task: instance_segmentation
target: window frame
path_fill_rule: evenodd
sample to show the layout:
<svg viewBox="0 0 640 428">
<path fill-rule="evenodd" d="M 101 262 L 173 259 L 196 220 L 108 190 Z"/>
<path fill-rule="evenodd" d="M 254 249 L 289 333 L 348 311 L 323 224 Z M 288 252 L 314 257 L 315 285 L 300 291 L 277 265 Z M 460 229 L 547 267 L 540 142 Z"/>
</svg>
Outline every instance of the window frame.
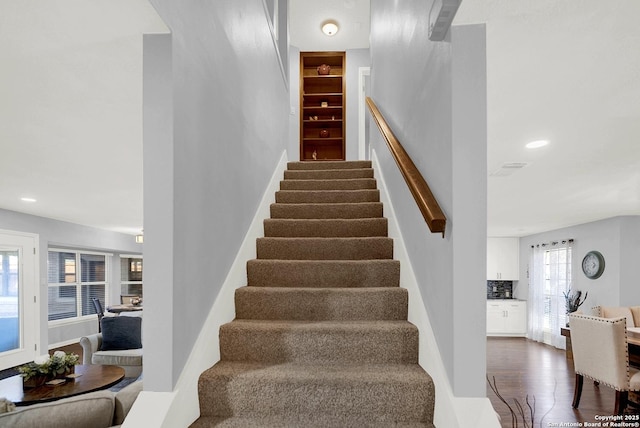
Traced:
<svg viewBox="0 0 640 428">
<path fill-rule="evenodd" d="M 50 310 L 50 301 L 47 302 L 47 321 L 49 326 L 56 326 L 86 322 L 95 318 L 95 313 L 86 315 L 82 315 L 82 295 L 84 286 L 99 285 L 104 284 L 104 304 L 106 308 L 110 303 L 110 293 L 112 282 L 111 278 L 112 274 L 112 262 L 113 254 L 105 252 L 59 247 L 50 247 L 47 251 L 47 296 L 51 288 L 65 286 L 74 286 L 76 294 L 76 316 L 53 320 L 49 320 Z M 75 281 L 67 283 L 49 283 L 49 252 L 66 253 L 73 253 L 75 256 Z M 82 281 L 82 255 L 93 255 L 104 256 L 105 260 L 105 264 L 104 281 Z"/>
<path fill-rule="evenodd" d="M 563 303 L 564 297 L 561 291 L 558 295 L 554 295 L 551 291 L 551 252 L 556 252 L 557 255 L 560 251 L 564 251 L 564 260 L 563 264 L 568 275 L 564 280 L 565 284 L 565 288 L 564 292 L 567 292 L 570 287 L 573 275 L 572 256 L 572 247 L 564 247 L 562 248 L 550 248 L 544 250 L 544 289 L 543 293 L 545 301 L 545 310 L 543 320 L 543 330 L 545 334 L 551 333 L 551 316 L 550 309 L 552 300 L 558 300 L 557 304 Z M 566 314 L 563 318 L 561 315 L 558 320 L 560 324 L 566 323 Z"/>
<path fill-rule="evenodd" d="M 144 290 L 144 284 L 143 286 L 144 278 L 143 276 L 144 268 L 143 254 L 119 254 L 120 262 L 120 282 L 119 280 L 120 288 L 120 295 L 131 294 L 122 292 L 125 285 L 128 289 L 130 285 L 139 285 L 141 290 L 140 296 L 138 296 L 143 298 Z M 123 275 L 122 264 L 123 259 L 139 259 L 141 263 L 140 268 L 141 280 L 135 280 L 123 279 Z"/>
</svg>

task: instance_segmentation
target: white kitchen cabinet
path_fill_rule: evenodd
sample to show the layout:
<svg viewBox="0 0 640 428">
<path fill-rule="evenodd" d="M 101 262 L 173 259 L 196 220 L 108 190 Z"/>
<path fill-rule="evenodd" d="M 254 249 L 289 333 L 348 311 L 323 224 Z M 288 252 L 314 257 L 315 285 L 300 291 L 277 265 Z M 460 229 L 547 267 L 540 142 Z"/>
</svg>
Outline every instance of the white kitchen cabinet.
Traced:
<svg viewBox="0 0 640 428">
<path fill-rule="evenodd" d="M 492 336 L 526 336 L 527 328 L 527 316 L 526 301 L 512 300 L 487 300 L 487 335 Z"/>
<path fill-rule="evenodd" d="M 519 280 L 519 238 L 487 238 L 487 280 L 508 280 L 515 281 Z"/>
</svg>

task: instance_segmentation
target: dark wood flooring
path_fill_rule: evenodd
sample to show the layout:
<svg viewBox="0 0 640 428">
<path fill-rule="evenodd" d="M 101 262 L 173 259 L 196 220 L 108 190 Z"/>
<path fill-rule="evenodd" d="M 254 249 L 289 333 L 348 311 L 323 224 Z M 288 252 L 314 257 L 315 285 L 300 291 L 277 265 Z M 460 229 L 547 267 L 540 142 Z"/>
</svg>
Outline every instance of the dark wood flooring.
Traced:
<svg viewBox="0 0 640 428">
<path fill-rule="evenodd" d="M 519 417 L 518 425 L 512 424 L 511 414 L 507 406 L 502 403 L 487 383 L 487 395 L 496 411 L 500 414 L 503 427 L 528 426 L 545 427 L 560 423 L 581 422 L 598 422 L 595 415 L 611 415 L 614 407 L 615 395 L 614 390 L 603 385 L 597 386 L 591 381 L 585 378 L 579 410 L 572 408 L 575 375 L 571 360 L 566 360 L 565 351 L 523 338 L 503 338 L 487 337 L 487 376 L 492 383 L 494 378 L 499 392 L 515 410 L 514 398 L 524 405 L 527 394 L 531 403 L 535 397 L 535 423 L 524 425 Z M 627 414 L 638 414 L 638 408 L 628 407 Z"/>
</svg>

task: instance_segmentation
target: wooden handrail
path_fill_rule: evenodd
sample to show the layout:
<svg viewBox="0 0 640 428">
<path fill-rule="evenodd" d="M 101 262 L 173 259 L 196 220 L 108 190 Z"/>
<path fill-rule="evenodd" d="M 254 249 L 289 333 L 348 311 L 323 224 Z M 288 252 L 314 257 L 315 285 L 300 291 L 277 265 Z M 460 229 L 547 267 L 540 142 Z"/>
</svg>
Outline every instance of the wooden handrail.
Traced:
<svg viewBox="0 0 640 428">
<path fill-rule="evenodd" d="M 443 238 L 446 226 L 446 219 L 437 201 L 433 195 L 426 182 L 414 163 L 392 131 L 385 119 L 371 98 L 367 97 L 366 101 L 370 111 L 396 162 L 419 208 L 429 228 L 432 233 L 442 233 Z"/>
</svg>

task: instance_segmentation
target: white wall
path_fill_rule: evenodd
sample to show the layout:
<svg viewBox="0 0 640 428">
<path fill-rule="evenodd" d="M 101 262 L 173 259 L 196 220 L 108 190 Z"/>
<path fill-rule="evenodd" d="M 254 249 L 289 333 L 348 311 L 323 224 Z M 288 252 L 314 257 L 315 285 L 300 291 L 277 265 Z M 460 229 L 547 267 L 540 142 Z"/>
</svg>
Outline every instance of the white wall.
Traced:
<svg viewBox="0 0 640 428">
<path fill-rule="evenodd" d="M 271 33 L 268 18 L 261 0 L 234 1 L 224 0 L 213 2 L 176 2 L 172 0 L 150 0 L 171 31 L 172 140 L 172 150 L 148 148 L 145 136 L 144 164 L 169 164 L 174 172 L 168 188 L 174 198 L 145 200 L 145 222 L 162 222 L 161 218 L 171 217 L 169 229 L 149 231 L 145 228 L 145 241 L 169 244 L 167 251 L 172 252 L 172 278 L 164 279 L 166 289 L 163 296 L 156 296 L 154 309 L 145 314 L 145 324 L 162 326 L 162 331 L 145 341 L 145 348 L 152 347 L 154 353 L 145 352 L 145 389 L 160 391 L 172 390 L 233 261 L 276 164 L 286 148 L 289 132 L 289 95 Z M 168 184 L 159 181 L 144 181 L 144 192 L 159 195 Z M 149 260 L 149 253 L 145 259 L 145 274 L 159 274 L 161 260 Z M 145 71 L 145 85 L 154 75 Z M 166 129 L 160 118 L 156 118 L 159 129 Z M 150 107 L 145 93 L 145 113 Z M 155 257 L 165 257 L 158 251 Z M 145 123 L 145 132 L 150 132 Z"/>
<path fill-rule="evenodd" d="M 46 350 L 50 344 L 56 344 L 76 339 L 85 335 L 97 332 L 97 319 L 49 328 L 48 322 L 47 265 L 47 251 L 49 247 L 74 248 L 107 252 L 114 255 L 111 273 L 112 285 L 109 296 L 112 302 L 119 301 L 120 291 L 120 277 L 119 254 L 140 254 L 142 250 L 142 244 L 136 244 L 133 236 L 66 222 L 0 209 L 0 229 L 39 234 L 39 253 L 38 257 L 40 276 L 38 283 L 39 287 L 40 338 L 39 349 Z"/>
<path fill-rule="evenodd" d="M 359 78 L 359 67 L 370 67 L 370 53 L 369 49 L 351 49 L 346 51 L 346 128 L 345 132 L 346 142 L 346 160 L 358 160 L 358 135 L 359 117 L 358 98 L 360 90 L 358 82 Z"/>
<path fill-rule="evenodd" d="M 300 49 L 291 45 L 289 53 L 289 72 L 290 102 L 290 128 L 288 146 L 287 150 L 289 161 L 300 161 Z"/>
<path fill-rule="evenodd" d="M 516 298 L 528 299 L 528 269 L 530 261 L 530 247 L 535 244 L 566 239 L 574 239 L 572 255 L 572 288 L 589 294 L 582 309 L 588 311 L 596 305 L 613 306 L 625 306 L 640 305 L 640 288 L 638 284 L 637 266 L 640 259 L 640 216 L 621 216 L 520 238 L 520 280 L 514 294 Z M 602 253 L 605 259 L 605 269 L 601 277 L 595 280 L 589 279 L 582 272 L 581 263 L 587 251 L 596 250 Z"/>
<path fill-rule="evenodd" d="M 428 40 L 428 15 L 432 2 L 413 0 L 398 2 L 371 0 L 371 62 L 372 97 L 426 180 L 448 219 L 446 237 L 430 233 L 376 128 L 371 130 L 371 144 L 378 154 L 381 165 L 415 271 L 454 394 L 458 396 L 481 397 L 486 396 L 485 331 L 486 222 L 486 86 L 484 26 L 452 28 L 450 41 L 434 43 Z"/>
</svg>

